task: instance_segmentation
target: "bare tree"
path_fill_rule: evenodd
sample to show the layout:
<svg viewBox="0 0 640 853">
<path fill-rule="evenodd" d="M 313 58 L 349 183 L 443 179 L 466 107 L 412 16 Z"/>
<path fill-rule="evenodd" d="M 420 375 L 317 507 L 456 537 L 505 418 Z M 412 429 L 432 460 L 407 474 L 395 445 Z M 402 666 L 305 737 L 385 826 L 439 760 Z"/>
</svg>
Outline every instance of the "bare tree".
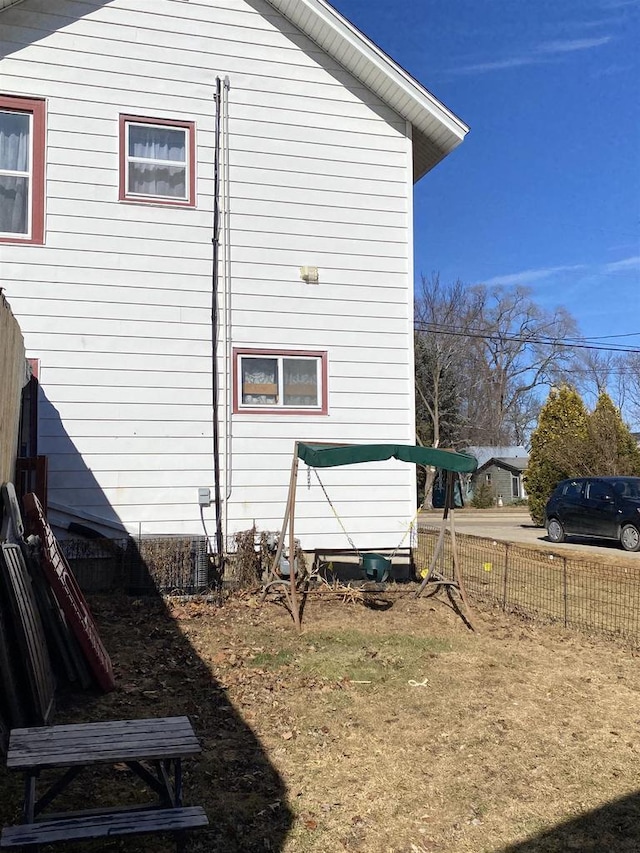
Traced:
<svg viewBox="0 0 640 853">
<path fill-rule="evenodd" d="M 487 288 L 481 285 L 470 289 L 476 301 L 479 319 L 478 327 L 470 331 L 474 345 L 475 357 L 474 364 L 482 389 L 482 411 L 478 412 L 475 419 L 482 432 L 483 443 L 499 445 L 514 442 L 522 444 L 537 414 L 539 388 L 561 382 L 565 370 L 573 363 L 573 352 L 566 344 L 567 338 L 575 336 L 577 329 L 575 321 L 563 307 L 550 311 L 543 310 L 532 298 L 530 290 L 523 287 L 508 288 L 504 287 Z"/>
<path fill-rule="evenodd" d="M 471 300 L 465 287 L 459 280 L 450 285 L 443 285 L 437 273 L 428 278 L 423 276 L 415 302 L 415 372 L 416 402 L 416 440 L 418 444 L 433 446 L 459 447 L 464 432 L 461 428 L 463 384 L 460 380 L 469 354 L 464 336 L 453 335 L 450 330 L 467 326 L 472 320 Z M 432 488 L 436 471 L 430 467 L 425 474 L 425 504 L 430 505 Z"/>
<path fill-rule="evenodd" d="M 527 287 L 489 287 L 482 285 L 467 287 L 459 281 L 451 285 L 443 285 L 438 275 L 422 279 L 415 306 L 416 350 L 416 384 L 418 441 L 436 446 L 445 443 L 450 446 L 525 444 L 539 414 L 541 387 L 563 384 L 573 368 L 576 359 L 570 342 L 577 334 L 576 322 L 566 309 L 545 310 L 534 301 Z"/>
<path fill-rule="evenodd" d="M 460 378 L 469 354 L 465 337 L 452 334 L 452 330 L 466 328 L 471 320 L 472 309 L 468 292 L 460 280 L 451 285 L 442 285 L 438 274 L 433 274 L 430 278 L 422 277 L 421 287 L 415 301 L 417 423 L 419 442 L 437 447 L 444 443 L 451 448 L 459 442 L 460 400 L 464 390 Z"/>
<path fill-rule="evenodd" d="M 620 355 L 610 351 L 584 348 L 577 351 L 573 371 L 572 384 L 579 389 L 581 394 L 586 401 L 595 405 L 600 395 L 604 392 L 608 392 L 617 405 L 621 408 L 624 398 L 624 386 L 622 382 Z"/>
<path fill-rule="evenodd" d="M 614 400 L 620 409 L 625 411 L 631 421 L 640 427 L 640 352 L 628 352 L 618 357 L 617 364 L 617 394 L 612 394 Z"/>
</svg>

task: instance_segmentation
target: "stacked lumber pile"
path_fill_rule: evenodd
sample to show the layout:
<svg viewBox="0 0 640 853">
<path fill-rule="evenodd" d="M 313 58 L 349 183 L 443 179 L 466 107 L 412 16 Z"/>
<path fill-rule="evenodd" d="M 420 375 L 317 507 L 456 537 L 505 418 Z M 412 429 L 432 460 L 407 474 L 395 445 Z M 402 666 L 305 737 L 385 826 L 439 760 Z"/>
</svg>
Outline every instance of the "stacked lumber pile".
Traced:
<svg viewBox="0 0 640 853">
<path fill-rule="evenodd" d="M 87 603 L 49 525 L 36 494 L 27 494 L 23 501 L 25 517 L 24 522 L 12 483 L 4 483 L 0 490 L 0 754 L 6 750 L 8 729 L 49 724 L 53 719 L 57 689 L 69 684 L 85 689 L 112 690 L 115 684 L 110 658 L 102 643 Z"/>
</svg>

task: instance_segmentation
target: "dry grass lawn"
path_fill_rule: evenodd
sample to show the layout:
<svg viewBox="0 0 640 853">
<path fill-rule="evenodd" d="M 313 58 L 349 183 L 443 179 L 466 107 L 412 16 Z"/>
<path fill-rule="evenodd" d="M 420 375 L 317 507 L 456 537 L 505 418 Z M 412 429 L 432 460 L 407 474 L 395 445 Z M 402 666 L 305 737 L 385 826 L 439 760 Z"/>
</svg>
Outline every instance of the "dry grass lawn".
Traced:
<svg viewBox="0 0 640 853">
<path fill-rule="evenodd" d="M 528 853 L 560 851 L 640 851 L 640 677 L 636 653 L 631 649 L 487 611 L 475 614 L 476 634 L 469 631 L 445 603 L 432 599 L 415 599 L 405 590 L 389 595 L 390 609 L 376 610 L 319 596 L 309 600 L 300 637 L 284 609 L 246 596 L 219 608 L 203 602 L 173 603 L 103 599 L 92 603 L 116 669 L 119 690 L 103 697 L 68 697 L 56 721 L 190 714 L 204 748 L 200 759 L 189 763 L 184 800 L 205 806 L 212 826 L 190 838 L 188 850 L 203 853 L 340 853 Z M 142 794 L 129 784 L 128 773 L 122 768 L 85 779 L 76 796 L 84 806 L 107 795 L 128 802 Z M 0 823 L 19 820 L 20 781 L 0 774 Z M 137 839 L 82 846 L 82 850 L 169 851 L 170 841 Z"/>
</svg>

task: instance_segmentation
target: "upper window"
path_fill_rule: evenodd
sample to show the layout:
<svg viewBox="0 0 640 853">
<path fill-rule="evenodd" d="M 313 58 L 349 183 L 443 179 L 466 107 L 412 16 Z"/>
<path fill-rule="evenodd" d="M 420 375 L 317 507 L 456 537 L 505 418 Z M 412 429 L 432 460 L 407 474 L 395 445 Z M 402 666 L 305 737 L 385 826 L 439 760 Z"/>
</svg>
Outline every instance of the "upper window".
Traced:
<svg viewBox="0 0 640 853">
<path fill-rule="evenodd" d="M 44 188 L 45 112 L 44 101 L 0 95 L 0 240 L 6 242 L 19 242 L 42 243 L 44 236 Z"/>
<path fill-rule="evenodd" d="M 234 412 L 255 412 L 322 414 L 327 414 L 327 353 L 293 351 L 281 352 L 250 350 L 234 350 L 235 377 L 234 390 Z"/>
<path fill-rule="evenodd" d="M 120 116 L 120 200 L 188 206 L 195 206 L 195 123 L 126 116 Z"/>
</svg>

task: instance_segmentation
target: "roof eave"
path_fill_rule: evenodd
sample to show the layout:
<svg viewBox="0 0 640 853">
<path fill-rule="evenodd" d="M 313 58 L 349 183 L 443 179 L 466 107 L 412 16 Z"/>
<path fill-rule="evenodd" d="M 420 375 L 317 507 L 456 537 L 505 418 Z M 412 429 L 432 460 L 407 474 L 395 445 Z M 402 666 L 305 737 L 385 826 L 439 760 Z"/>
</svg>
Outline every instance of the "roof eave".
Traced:
<svg viewBox="0 0 640 853">
<path fill-rule="evenodd" d="M 272 6 L 386 103 L 413 126 L 414 180 L 418 180 L 460 144 L 469 130 L 468 126 L 361 32 L 324 0 L 266 0 Z"/>
<path fill-rule="evenodd" d="M 515 474 L 521 474 L 527 468 L 522 468 L 512 465 L 506 460 L 494 457 L 493 457 L 477 468 L 475 473 L 478 474 L 488 467 L 495 466 L 511 472 Z"/>
<path fill-rule="evenodd" d="M 412 125 L 414 181 L 418 180 L 458 146 L 470 128 L 325 0 L 267 0 L 268 3 L 396 112 Z M 23 1 L 21 0 L 0 0 L 0 12 Z"/>
</svg>

